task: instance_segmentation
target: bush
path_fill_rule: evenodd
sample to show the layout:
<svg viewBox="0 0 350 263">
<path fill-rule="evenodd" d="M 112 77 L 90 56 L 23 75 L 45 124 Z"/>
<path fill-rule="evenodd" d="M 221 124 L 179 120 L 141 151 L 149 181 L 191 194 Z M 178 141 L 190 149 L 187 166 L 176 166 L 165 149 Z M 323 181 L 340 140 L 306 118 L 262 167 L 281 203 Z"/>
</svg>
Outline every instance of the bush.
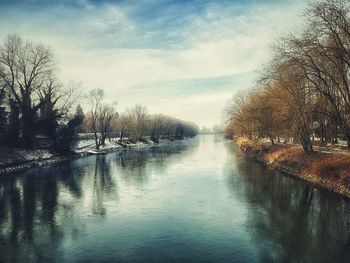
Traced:
<svg viewBox="0 0 350 263">
<path fill-rule="evenodd" d="M 61 128 L 57 131 L 56 136 L 55 147 L 54 145 L 55 150 L 61 153 L 66 153 L 71 152 L 73 147 L 75 146 L 78 139 L 77 134 L 77 130 L 81 124 L 83 120 L 80 116 L 75 116 L 73 119 L 68 122 L 66 126 Z"/>
</svg>

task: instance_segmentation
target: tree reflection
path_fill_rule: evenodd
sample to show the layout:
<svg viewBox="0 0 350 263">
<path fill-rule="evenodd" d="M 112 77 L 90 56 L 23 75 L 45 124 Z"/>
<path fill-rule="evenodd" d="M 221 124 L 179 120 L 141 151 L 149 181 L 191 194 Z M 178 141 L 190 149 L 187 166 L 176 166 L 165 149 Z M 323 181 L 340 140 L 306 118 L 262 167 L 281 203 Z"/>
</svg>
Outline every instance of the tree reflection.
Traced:
<svg viewBox="0 0 350 263">
<path fill-rule="evenodd" d="M 48 258 L 61 258 L 57 253 L 62 240 L 62 227 L 57 221 L 60 199 L 60 192 L 66 192 L 71 194 L 75 199 L 80 191 L 79 183 L 73 176 L 70 163 L 65 163 L 64 168 L 59 166 L 50 168 L 33 169 L 24 173 L 20 176 L 11 175 L 1 178 L 0 187 L 0 250 L 0 262 L 10 262 L 47 261 Z"/>
<path fill-rule="evenodd" d="M 334 194 L 316 189 L 312 185 L 295 178 L 273 171 L 254 161 L 239 157 L 237 166 L 238 174 L 234 171 L 228 162 L 226 169 L 228 181 L 232 194 L 240 193 L 246 198 L 245 202 L 249 203 L 248 220 L 247 227 L 252 235 L 260 252 L 261 261 L 266 262 L 347 262 L 350 251 L 349 243 L 350 205 L 349 201 Z"/>
<path fill-rule="evenodd" d="M 147 176 L 145 168 L 146 166 L 147 161 L 149 157 L 148 154 L 142 151 L 127 151 L 122 153 L 117 157 L 119 157 L 118 161 L 124 172 L 122 173 L 124 180 L 135 183 L 139 185 L 141 184 L 141 185 L 147 181 Z"/>
<path fill-rule="evenodd" d="M 192 140 L 190 141 L 178 142 L 161 145 L 158 145 L 138 150 L 130 150 L 124 151 L 118 154 L 117 161 L 118 165 L 122 168 L 120 172 L 122 179 L 126 181 L 136 185 L 142 185 L 146 183 L 148 179 L 149 174 L 151 174 L 153 170 L 157 170 L 157 172 L 165 172 L 166 168 L 173 162 L 178 162 L 182 158 L 184 158 L 193 151 L 197 147 L 192 147 L 198 145 L 198 140 Z"/>
<path fill-rule="evenodd" d="M 104 215 L 106 214 L 106 209 L 104 205 L 104 194 L 110 194 L 115 187 L 115 184 L 112 178 L 109 160 L 106 156 L 102 155 L 103 156 L 97 156 L 95 160 L 93 187 L 93 214 Z"/>
<path fill-rule="evenodd" d="M 33 169 L 23 173 L 19 176 L 11 175 L 0 178 L 0 262 L 30 262 L 63 261 L 64 242 L 77 242 L 84 233 L 85 216 L 105 217 L 108 213 L 106 206 L 107 201 L 116 201 L 118 196 L 117 185 L 119 178 L 138 184 L 147 182 L 147 176 L 151 169 L 165 169 L 166 161 L 171 162 L 171 156 L 179 156 L 172 161 L 177 161 L 181 153 L 186 152 L 189 145 L 179 143 L 179 146 L 175 145 L 171 146 L 150 148 L 139 151 L 129 151 L 119 154 L 114 154 L 95 156 L 73 161 L 69 161 L 49 167 Z"/>
<path fill-rule="evenodd" d="M 2 252 L 0 255 L 0 261 L 9 262 L 24 262 L 30 260 L 38 260 L 45 255 L 51 254 L 50 246 L 55 246 L 56 235 L 55 233 L 59 232 L 53 218 L 57 201 L 57 186 L 54 180 L 37 180 L 37 177 L 23 178 L 16 178 L 13 176 L 6 179 L 1 185 L 0 201 L 2 213 L 0 223 L 0 249 Z M 38 239 L 45 239 L 50 241 L 45 248 L 39 248 L 38 243 Z M 36 223 L 40 220 L 40 224 Z"/>
</svg>

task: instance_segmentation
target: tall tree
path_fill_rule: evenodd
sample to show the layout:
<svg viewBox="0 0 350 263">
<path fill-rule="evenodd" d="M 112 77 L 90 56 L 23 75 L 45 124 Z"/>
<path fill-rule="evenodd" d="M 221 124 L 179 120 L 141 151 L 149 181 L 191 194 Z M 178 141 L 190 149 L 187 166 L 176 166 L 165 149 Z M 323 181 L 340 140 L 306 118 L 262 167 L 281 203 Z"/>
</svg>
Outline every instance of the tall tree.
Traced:
<svg viewBox="0 0 350 263">
<path fill-rule="evenodd" d="M 94 89 L 89 92 L 90 107 L 91 107 L 90 111 L 91 125 L 91 129 L 93 130 L 96 149 L 99 150 L 101 143 L 99 135 L 98 124 L 100 110 L 104 96 L 104 91 L 101 89 Z"/>
<path fill-rule="evenodd" d="M 10 35 L 0 47 L 0 81 L 5 86 L 20 108 L 22 116 L 22 136 L 25 145 L 29 147 L 32 145 L 32 140 L 35 134 L 37 118 L 37 112 L 45 102 L 37 99 L 36 94 L 38 92 L 42 89 L 53 69 L 53 57 L 51 49 L 40 44 L 36 45 L 28 41 L 24 41 L 19 37 L 15 35 Z"/>
<path fill-rule="evenodd" d="M 96 148 L 98 151 L 101 145 L 105 145 L 105 141 L 108 134 L 110 130 L 112 124 L 113 118 L 116 118 L 116 113 L 113 105 L 108 105 L 103 103 L 104 93 L 103 89 L 94 89 L 89 92 L 90 106 L 91 108 L 90 113 L 91 129 L 93 130 Z"/>
<path fill-rule="evenodd" d="M 55 76 L 55 65 L 52 52 L 50 48 L 41 44 L 35 44 L 29 41 L 25 41 L 16 35 L 9 35 L 0 47 L 0 86 L 5 88 L 7 93 L 17 105 L 20 111 L 21 134 L 24 145 L 28 147 L 32 147 L 34 135 L 41 130 L 51 130 L 47 133 L 53 133 L 54 129 L 54 123 L 57 119 L 62 117 L 67 114 L 73 103 L 72 96 L 74 89 L 64 89 Z M 49 126 L 51 128 L 45 129 L 45 126 Z"/>
<path fill-rule="evenodd" d="M 113 119 L 116 118 L 116 115 L 114 107 L 111 105 L 102 105 L 100 109 L 99 110 L 99 114 L 98 118 L 100 130 L 100 143 L 101 145 L 105 145 L 105 141 L 110 131 Z"/>
</svg>

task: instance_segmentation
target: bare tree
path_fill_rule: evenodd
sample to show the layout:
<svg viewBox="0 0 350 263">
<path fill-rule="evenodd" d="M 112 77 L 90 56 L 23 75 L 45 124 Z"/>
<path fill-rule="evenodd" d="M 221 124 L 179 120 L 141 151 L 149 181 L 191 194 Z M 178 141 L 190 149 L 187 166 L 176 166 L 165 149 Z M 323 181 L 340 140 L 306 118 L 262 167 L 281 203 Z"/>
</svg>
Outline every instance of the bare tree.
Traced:
<svg viewBox="0 0 350 263">
<path fill-rule="evenodd" d="M 131 120 L 132 119 L 130 113 L 127 111 L 120 115 L 118 119 L 117 126 L 119 130 L 120 134 L 120 138 L 119 139 L 121 143 L 125 135 L 130 128 Z"/>
<path fill-rule="evenodd" d="M 15 35 L 9 35 L 0 48 L 0 77 L 2 85 L 4 85 L 20 107 L 22 115 L 22 136 L 26 146 L 31 146 L 33 137 L 35 133 L 36 112 L 46 103 L 46 100 L 41 100 L 36 96 L 43 88 L 47 82 L 49 77 L 52 73 L 53 69 L 53 57 L 51 49 L 40 44 L 36 45 L 28 41 L 24 41 L 19 37 Z"/>
<path fill-rule="evenodd" d="M 53 121 L 67 114 L 73 102 L 72 98 L 73 90 L 63 92 L 64 88 L 55 77 L 55 68 L 53 54 L 50 48 L 40 44 L 35 44 L 29 41 L 22 40 L 19 36 L 13 35 L 9 35 L 0 47 L 0 86 L 5 88 L 8 95 L 17 105 L 20 109 L 21 123 L 21 133 L 24 144 L 28 147 L 32 146 L 33 138 L 45 121 Z"/>
<path fill-rule="evenodd" d="M 90 108 L 91 106 L 90 113 L 91 129 L 93 130 L 96 149 L 99 150 L 100 146 L 105 144 L 105 140 L 111 129 L 113 120 L 116 118 L 116 113 L 113 105 L 108 105 L 103 103 L 104 93 L 103 89 L 94 89 L 89 92 Z"/>
<path fill-rule="evenodd" d="M 282 132 L 287 136 L 287 132 L 282 129 L 279 123 L 283 124 L 286 115 L 290 117 L 291 130 L 295 130 L 298 138 L 304 148 L 305 152 L 313 152 L 311 135 L 318 133 L 322 142 L 332 141 L 334 144 L 337 140 L 339 131 L 344 135 L 350 149 L 350 84 L 349 80 L 350 70 L 350 2 L 344 0 L 312 1 L 306 13 L 307 21 L 303 32 L 296 35 L 290 35 L 284 38 L 276 45 L 274 60 L 266 74 L 271 83 L 262 87 L 262 93 L 276 89 L 284 96 L 278 99 L 288 107 L 282 111 L 278 104 L 274 105 L 270 100 L 267 104 L 270 110 L 260 106 L 266 104 L 263 100 L 256 98 L 262 94 L 256 94 L 243 102 L 243 108 L 236 100 L 235 109 L 229 115 L 230 120 L 228 129 L 242 132 L 247 128 L 252 133 L 261 133 L 262 123 L 269 122 L 271 126 L 266 126 L 263 130 L 277 129 L 278 133 Z M 275 91 L 268 95 L 274 97 Z M 316 122 L 317 128 L 313 127 Z M 276 114 L 283 111 L 283 114 Z M 264 112 L 259 111 L 264 108 Z"/>
<path fill-rule="evenodd" d="M 89 92 L 90 107 L 91 107 L 90 111 L 90 115 L 91 127 L 93 131 L 96 149 L 99 150 L 101 143 L 101 142 L 100 138 L 98 134 L 99 116 L 103 98 L 104 98 L 104 91 L 101 89 L 94 89 Z"/>
<path fill-rule="evenodd" d="M 131 118 L 131 134 L 132 138 L 134 141 L 138 141 L 143 135 L 146 129 L 147 123 L 148 114 L 147 113 L 147 108 L 143 106 L 138 104 L 133 107 L 129 110 Z"/>
<path fill-rule="evenodd" d="M 152 115 L 149 119 L 149 131 L 151 139 L 152 140 L 156 142 L 159 142 L 160 137 L 162 134 L 165 128 L 165 121 L 167 117 L 161 114 L 154 114 L 156 115 Z"/>
<path fill-rule="evenodd" d="M 101 105 L 100 109 L 99 110 L 99 114 L 98 118 L 100 130 L 100 145 L 105 145 L 105 142 L 106 138 L 110 131 L 113 119 L 116 118 L 116 114 L 113 105 Z"/>
</svg>

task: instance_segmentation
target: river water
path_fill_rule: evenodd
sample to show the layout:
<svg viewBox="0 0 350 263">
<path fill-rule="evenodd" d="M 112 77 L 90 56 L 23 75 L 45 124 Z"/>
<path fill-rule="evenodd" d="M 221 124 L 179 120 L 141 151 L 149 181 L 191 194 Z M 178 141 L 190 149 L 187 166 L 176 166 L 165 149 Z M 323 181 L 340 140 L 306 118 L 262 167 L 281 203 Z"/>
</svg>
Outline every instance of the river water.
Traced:
<svg viewBox="0 0 350 263">
<path fill-rule="evenodd" d="M 202 135 L 193 139 L 118 153 L 89 157 L 62 163 L 53 166 L 33 169 L 17 175 L 0 177 L 0 262 L 350 262 L 350 202 L 344 198 L 313 186 L 300 180 L 271 170 L 259 163 L 243 156 L 232 142 L 210 135 Z"/>
</svg>

